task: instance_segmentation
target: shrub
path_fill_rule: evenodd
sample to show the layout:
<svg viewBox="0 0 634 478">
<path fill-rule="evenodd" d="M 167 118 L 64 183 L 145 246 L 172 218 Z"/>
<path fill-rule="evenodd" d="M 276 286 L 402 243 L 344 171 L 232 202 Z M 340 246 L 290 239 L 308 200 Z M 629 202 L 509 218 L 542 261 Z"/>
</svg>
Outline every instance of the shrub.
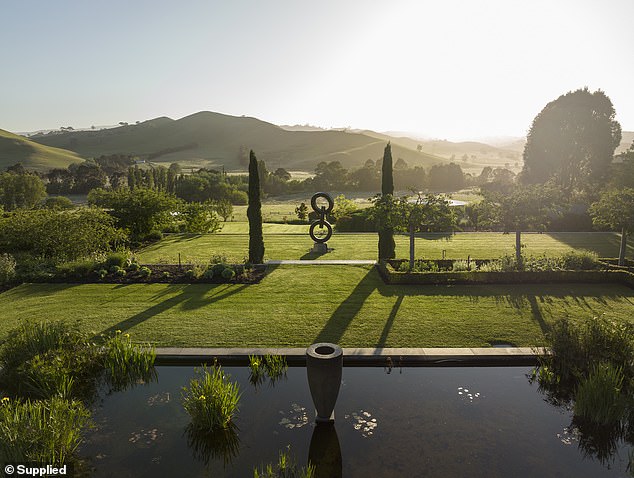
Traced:
<svg viewBox="0 0 634 478">
<path fill-rule="evenodd" d="M 194 264 L 191 269 L 187 270 L 185 274 L 186 278 L 190 280 L 197 280 L 201 278 L 204 273 L 207 269 L 207 268 L 198 264 Z"/>
<path fill-rule="evenodd" d="M 109 272 L 113 274 L 115 274 L 121 270 L 122 270 L 120 266 L 116 265 L 109 267 Z"/>
<path fill-rule="evenodd" d="M 141 237 L 141 241 L 144 242 L 150 243 L 157 242 L 163 239 L 163 234 L 161 231 L 157 231 L 155 230 Z"/>
<path fill-rule="evenodd" d="M 165 271 L 161 274 L 161 278 L 165 280 L 170 279 L 171 277 L 171 275 L 169 271 Z"/>
<path fill-rule="evenodd" d="M 10 254 L 4 253 L 0 255 L 0 284 L 6 283 L 12 280 L 15 276 L 16 266 L 16 262 L 14 258 Z"/>
<path fill-rule="evenodd" d="M 88 277 L 94 270 L 97 265 L 96 261 L 88 260 L 84 260 L 82 261 L 78 261 L 68 262 L 57 266 L 57 274 L 63 278 L 73 278 L 80 279 Z"/>
<path fill-rule="evenodd" d="M 235 275 L 235 271 L 232 268 L 228 267 L 224 269 L 221 274 L 223 279 L 228 280 L 229 280 L 233 279 Z"/>
<path fill-rule="evenodd" d="M 123 269 L 119 269 L 114 272 L 115 276 L 120 278 L 126 276 L 126 271 Z"/>
<path fill-rule="evenodd" d="M 225 263 L 215 263 L 211 268 L 212 271 L 215 276 L 220 277 L 225 269 L 228 267 Z"/>
<path fill-rule="evenodd" d="M 150 277 L 150 276 L 152 273 L 151 269 L 148 267 L 144 266 L 139 269 L 139 275 L 143 278 L 145 278 Z"/>
<path fill-rule="evenodd" d="M 110 251 L 125 242 L 126 237 L 122 230 L 115 229 L 113 219 L 104 211 L 92 208 L 81 208 L 71 211 L 61 211 L 44 209 L 34 210 L 19 210 L 0 218 L 0 238 L 4 251 L 14 254 L 21 252 L 56 262 L 71 261 Z"/>
<path fill-rule="evenodd" d="M 202 275 L 202 277 L 203 279 L 208 281 L 212 280 L 215 274 L 214 273 L 213 268 L 210 267 L 206 269 Z"/>
<path fill-rule="evenodd" d="M 140 269 L 140 265 L 139 264 L 135 262 L 131 262 L 127 268 L 129 272 L 136 272 Z"/>
<path fill-rule="evenodd" d="M 121 268 L 125 267 L 128 261 L 128 254 L 118 252 L 116 253 L 112 253 L 108 254 L 103 264 L 105 268 L 112 270 L 115 267 Z"/>
<path fill-rule="evenodd" d="M 98 278 L 102 280 L 107 276 L 108 272 L 106 269 L 101 269 L 97 271 L 97 274 Z"/>
<path fill-rule="evenodd" d="M 210 260 L 210 264 L 216 264 L 225 263 L 229 262 L 228 258 L 226 255 L 218 254 L 214 254 L 216 255 L 212 255 Z"/>
<path fill-rule="evenodd" d="M 0 404 L 0 462 L 29 462 L 46 463 L 58 466 L 68 462 L 81 441 L 81 430 L 89 424 L 90 417 L 89 413 L 81 403 L 76 401 L 68 401 L 58 398 L 41 401 L 30 401 L 10 400 L 5 397 Z"/>
<path fill-rule="evenodd" d="M 195 429 L 210 431 L 220 428 L 227 428 L 238 409 L 238 404 L 240 396 L 239 384 L 230 382 L 220 366 L 215 365 L 210 369 L 204 366 L 200 377 L 191 380 L 189 388 L 183 386 L 182 402 L 185 409 L 191 417 L 192 425 Z"/>
<path fill-rule="evenodd" d="M 5 371 L 14 369 L 20 364 L 28 361 L 37 355 L 43 354 L 51 350 L 66 347 L 72 347 L 83 340 L 84 336 L 63 322 L 37 322 L 25 321 L 9 333 L 7 338 L 0 348 L 0 365 Z"/>
<path fill-rule="evenodd" d="M 457 272 L 464 271 L 468 271 L 472 270 L 472 261 L 462 260 L 456 260 L 458 261 L 454 261 L 452 266 L 452 270 Z"/>
<path fill-rule="evenodd" d="M 589 270 L 598 268 L 599 262 L 598 254 L 591 251 L 583 250 L 581 251 L 573 251 L 566 253 L 561 257 L 563 269 L 570 270 Z"/>
</svg>

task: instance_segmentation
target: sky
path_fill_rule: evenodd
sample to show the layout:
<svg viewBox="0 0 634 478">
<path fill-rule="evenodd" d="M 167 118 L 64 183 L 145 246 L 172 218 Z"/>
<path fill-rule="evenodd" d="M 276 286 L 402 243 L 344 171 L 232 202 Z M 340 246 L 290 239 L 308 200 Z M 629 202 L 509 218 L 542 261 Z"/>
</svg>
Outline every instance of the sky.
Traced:
<svg viewBox="0 0 634 478">
<path fill-rule="evenodd" d="M 310 0 L 110 0 L 101 2 L 81 0 L 3 0 L 0 15 L 0 128 L 14 133 L 71 126 L 77 128 L 147 120 L 164 115 L 176 119 L 204 110 L 255 117 L 276 124 L 299 124 L 408 132 L 419 136 L 453 140 L 526 135 L 536 114 L 550 101 L 567 92 L 584 87 L 603 90 L 612 101 L 623 130 L 634 130 L 634 63 L 631 59 L 634 42 L 634 0 Z"/>
</svg>

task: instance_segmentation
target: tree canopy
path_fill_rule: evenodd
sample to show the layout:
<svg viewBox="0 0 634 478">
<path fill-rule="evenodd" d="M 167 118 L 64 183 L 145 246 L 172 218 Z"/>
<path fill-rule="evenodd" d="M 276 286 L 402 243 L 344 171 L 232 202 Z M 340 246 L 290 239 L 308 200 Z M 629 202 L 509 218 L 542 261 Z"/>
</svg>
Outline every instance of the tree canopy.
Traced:
<svg viewBox="0 0 634 478">
<path fill-rule="evenodd" d="M 609 98 L 601 91 L 591 92 L 585 88 L 565 94 L 547 104 L 534 120 L 530 129 L 524 151 L 524 167 L 522 173 L 522 181 L 529 184 L 544 183 L 551 179 L 566 192 L 585 189 L 603 178 L 613 158 L 614 152 L 621 139 L 621 127 L 615 119 L 615 111 Z"/>
</svg>

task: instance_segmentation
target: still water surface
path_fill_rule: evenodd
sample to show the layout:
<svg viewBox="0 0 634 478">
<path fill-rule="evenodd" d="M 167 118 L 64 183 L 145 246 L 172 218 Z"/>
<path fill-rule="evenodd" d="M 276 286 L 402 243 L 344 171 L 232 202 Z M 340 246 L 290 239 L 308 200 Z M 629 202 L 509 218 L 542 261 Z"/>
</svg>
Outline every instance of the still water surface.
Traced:
<svg viewBox="0 0 634 478">
<path fill-rule="evenodd" d="M 323 430 L 313 425 L 314 413 L 304 367 L 289 368 L 286 378 L 272 385 L 265 383 L 256 389 L 248 382 L 249 372 L 247 367 L 224 367 L 227 373 L 241 384 L 242 395 L 235 432 L 210 443 L 187 433 L 188 416 L 180 403 L 181 390 L 195 374 L 193 367 L 157 366 L 158 381 L 106 396 L 97 406 L 93 415 L 97 428 L 89 433 L 79 453 L 88 459 L 97 477 L 154 477 L 167 476 L 202 477 L 252 477 L 254 467 L 277 460 L 278 452 L 290 446 L 290 453 L 299 464 L 306 465 L 311 445 L 314 456 L 323 456 L 319 476 L 372 477 L 579 477 L 628 476 L 629 447 L 621 444 L 609 463 L 602 463 L 580 450 L 578 433 L 570 427 L 572 416 L 570 411 L 550 405 L 527 379 L 529 367 L 410 367 L 388 371 L 379 367 L 346 367 L 335 413 L 335 428 Z"/>
</svg>

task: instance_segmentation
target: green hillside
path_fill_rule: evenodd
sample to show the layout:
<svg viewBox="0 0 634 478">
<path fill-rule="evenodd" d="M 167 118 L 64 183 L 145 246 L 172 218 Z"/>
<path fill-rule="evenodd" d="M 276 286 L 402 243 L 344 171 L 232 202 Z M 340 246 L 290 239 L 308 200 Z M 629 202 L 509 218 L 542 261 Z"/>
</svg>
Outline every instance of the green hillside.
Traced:
<svg viewBox="0 0 634 478">
<path fill-rule="evenodd" d="M 312 171 L 319 162 L 339 160 L 345 168 L 354 168 L 362 166 L 366 160 L 381 158 L 386 141 L 364 135 L 340 131 L 287 131 L 275 125 L 251 117 L 238 117 L 209 112 L 200 112 L 178 120 L 159 118 L 138 124 L 97 131 L 76 131 L 34 136 L 33 140 L 45 145 L 69 149 L 87 157 L 118 153 L 131 154 L 159 163 L 179 162 L 186 167 L 217 167 L 224 166 L 226 170 L 244 170 L 246 166 L 244 151 L 255 150 L 258 158 L 266 161 L 268 169 L 280 167 L 293 170 Z M 438 156 L 418 152 L 401 144 L 394 144 L 393 157 L 402 158 L 412 166 L 419 165 L 428 167 L 446 160 Z"/>
<path fill-rule="evenodd" d="M 0 129 L 0 170 L 4 170 L 8 167 L 20 162 L 26 168 L 30 170 L 45 171 L 55 168 L 66 168 L 72 163 L 82 162 L 84 160 L 77 153 L 70 151 L 40 144 L 29 139 Z"/>
</svg>

